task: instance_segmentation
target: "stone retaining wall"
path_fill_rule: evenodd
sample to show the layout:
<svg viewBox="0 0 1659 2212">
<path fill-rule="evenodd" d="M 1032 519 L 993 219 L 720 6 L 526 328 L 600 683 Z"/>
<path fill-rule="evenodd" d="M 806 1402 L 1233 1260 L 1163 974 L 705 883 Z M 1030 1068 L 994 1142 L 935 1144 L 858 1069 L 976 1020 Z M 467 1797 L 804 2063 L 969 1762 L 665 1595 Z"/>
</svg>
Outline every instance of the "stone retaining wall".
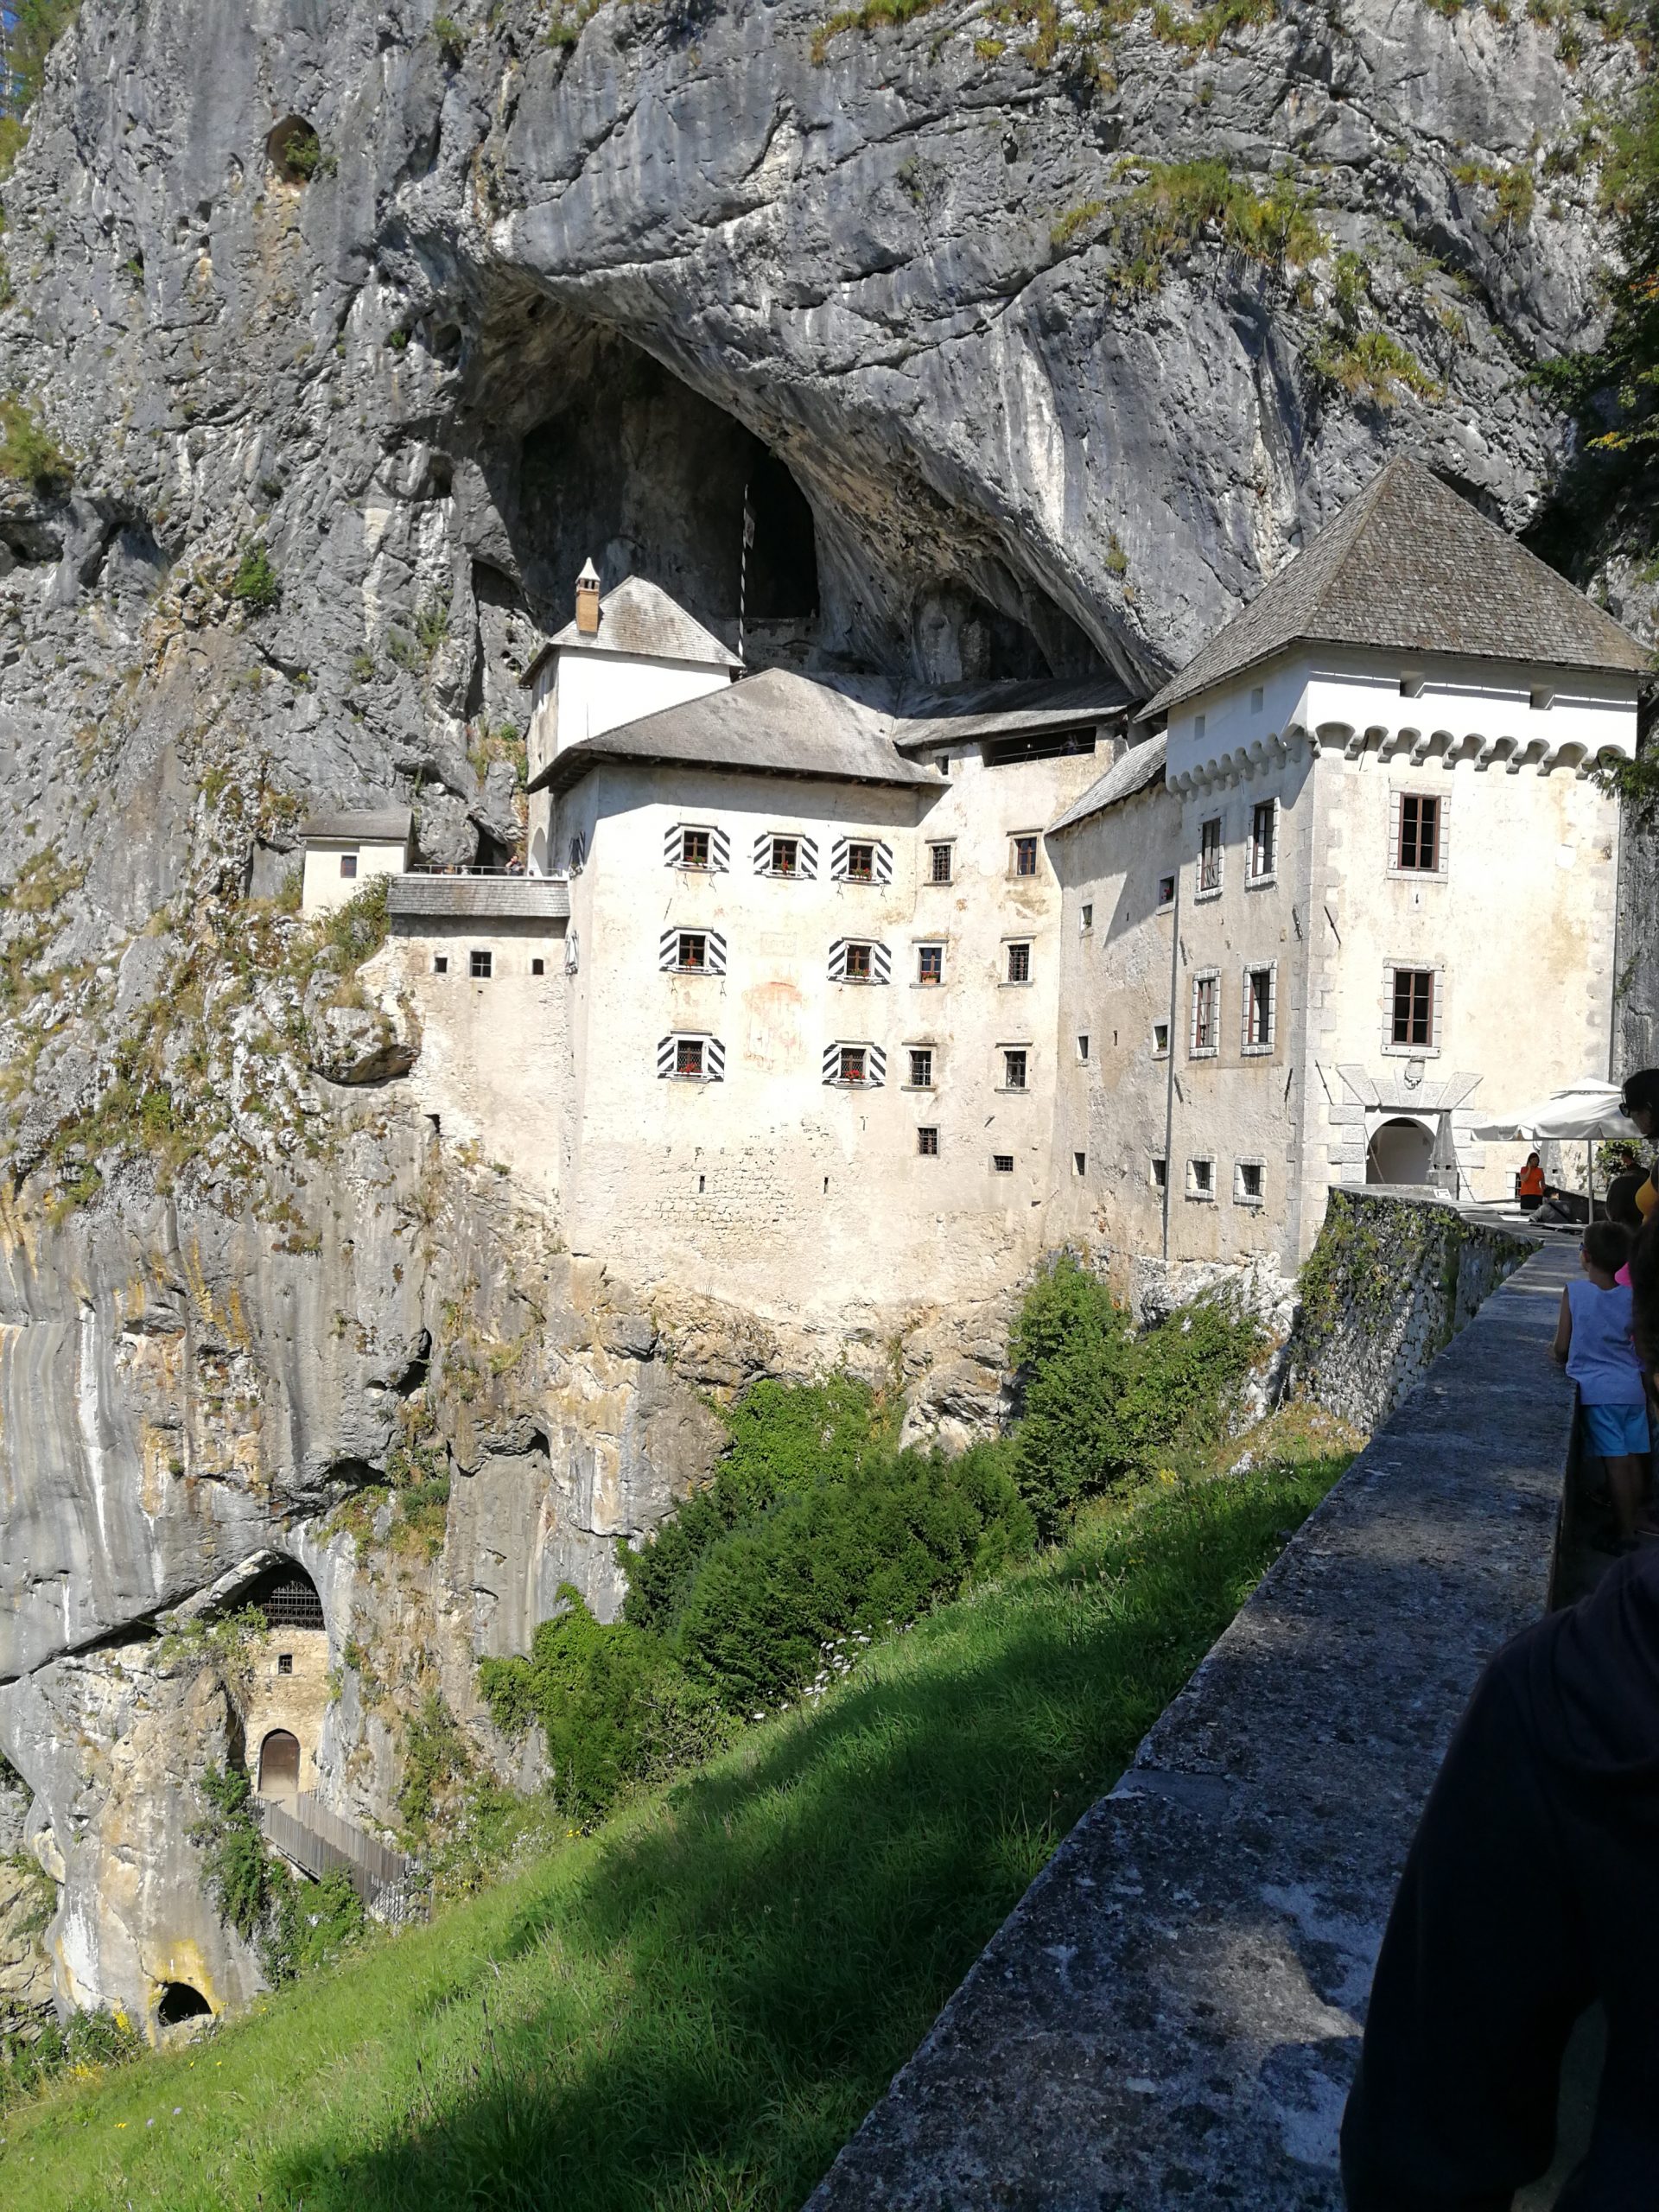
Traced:
<svg viewBox="0 0 1659 2212">
<path fill-rule="evenodd" d="M 1381 1932 L 1421 1807 L 1480 1668 L 1501 1644 L 1547 1607 L 1574 1394 L 1548 1356 L 1560 1290 L 1576 1260 L 1565 1239 L 1541 1249 L 1491 1294 L 1304 1527 L 1143 1743 L 1132 1768 L 1066 1839 L 809 2202 L 815 2212 L 972 2212 L 994 2207 L 1135 2212 L 1341 2212 L 1337 2142 Z"/>
</svg>

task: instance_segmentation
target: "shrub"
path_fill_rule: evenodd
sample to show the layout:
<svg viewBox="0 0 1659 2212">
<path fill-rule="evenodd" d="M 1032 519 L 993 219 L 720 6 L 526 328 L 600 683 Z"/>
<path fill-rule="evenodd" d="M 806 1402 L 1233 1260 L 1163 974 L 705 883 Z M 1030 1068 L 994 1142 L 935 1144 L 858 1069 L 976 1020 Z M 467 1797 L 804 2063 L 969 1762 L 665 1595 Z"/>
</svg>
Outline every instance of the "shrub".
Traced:
<svg viewBox="0 0 1659 2212">
<path fill-rule="evenodd" d="M 360 1941 L 367 1927 L 365 1911 L 345 1869 L 335 1869 L 313 1883 L 271 1867 L 270 1929 L 261 1950 L 270 1980 L 277 1986 L 314 1968 L 330 1962 Z"/>
<path fill-rule="evenodd" d="M 245 547 L 230 588 L 232 598 L 247 607 L 255 615 L 270 611 L 278 605 L 281 596 L 281 584 L 270 560 L 268 550 L 263 545 Z"/>
<path fill-rule="evenodd" d="M 269 1899 L 269 1858 L 251 1806 L 251 1789 L 248 1776 L 240 1768 L 215 1766 L 198 1777 L 198 1785 L 210 1808 L 207 1816 L 189 1831 L 189 1839 L 204 1851 L 204 1882 L 222 1918 L 245 1938 L 251 1938 L 264 1917 Z"/>
<path fill-rule="evenodd" d="M 474 1765 L 471 1750 L 445 1698 L 437 1691 L 429 1691 L 416 1711 L 404 1716 L 403 1723 L 403 1773 L 397 1801 L 399 1815 L 409 1835 L 417 1843 L 425 1841 L 435 1816 L 454 1790 L 470 1777 Z"/>
<path fill-rule="evenodd" d="M 69 480 L 72 474 L 70 465 L 54 440 L 26 404 L 16 398 L 0 398 L 0 476 L 19 483 L 28 483 L 44 492 Z"/>
<path fill-rule="evenodd" d="M 1216 235 L 1227 251 L 1276 269 L 1312 260 L 1323 251 L 1326 241 L 1313 213 L 1313 197 L 1285 175 L 1274 179 L 1265 193 L 1258 193 L 1248 180 L 1234 176 L 1223 159 L 1209 158 L 1185 162 L 1147 164 L 1145 178 L 1117 203 L 1112 216 L 1112 233 L 1127 265 L 1123 280 L 1130 289 L 1154 287 L 1166 263 L 1196 247 L 1208 232 Z"/>
</svg>

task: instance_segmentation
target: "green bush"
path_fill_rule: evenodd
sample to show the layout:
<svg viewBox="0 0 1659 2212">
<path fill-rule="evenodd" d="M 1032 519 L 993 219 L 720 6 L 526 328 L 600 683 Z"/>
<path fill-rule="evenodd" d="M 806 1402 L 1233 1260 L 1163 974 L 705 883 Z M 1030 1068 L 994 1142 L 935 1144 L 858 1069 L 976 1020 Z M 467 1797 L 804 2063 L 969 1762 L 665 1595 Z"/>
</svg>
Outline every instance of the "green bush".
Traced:
<svg viewBox="0 0 1659 2212">
<path fill-rule="evenodd" d="M 251 1789 L 248 1775 L 241 1769 L 213 1767 L 199 1777 L 198 1785 L 210 1808 L 207 1816 L 189 1831 L 190 1840 L 204 1850 L 204 1883 L 223 1919 L 245 1938 L 251 1938 L 265 1916 L 269 1898 L 269 1862 L 262 1834 L 251 1809 Z"/>
<path fill-rule="evenodd" d="M 1218 1434 L 1259 1344 L 1256 1327 L 1218 1295 L 1199 1300 L 1140 1335 L 1104 1286 L 1065 1254 L 1033 1284 L 1011 1338 L 1010 1357 L 1023 1374 L 1023 1407 L 1014 1444 L 1014 1475 L 1045 1539 L 1059 1534 L 1081 1500 L 1135 1475 L 1150 1472 L 1157 1455 Z"/>
<path fill-rule="evenodd" d="M 270 1929 L 263 1948 L 264 1961 L 270 1979 L 276 1986 L 331 1961 L 360 1941 L 367 1924 L 364 1908 L 345 1869 L 335 1869 L 314 1883 L 287 1873 L 287 1870 L 272 1868 Z"/>
<path fill-rule="evenodd" d="M 280 602 L 281 585 L 264 545 L 245 547 L 231 588 L 231 596 L 256 614 L 273 610 Z"/>
<path fill-rule="evenodd" d="M 32 485 L 38 490 L 47 491 L 70 480 L 73 470 L 55 441 L 25 403 L 14 398 L 0 398 L 0 478 Z"/>
<path fill-rule="evenodd" d="M 123 2014 L 98 2010 L 74 2013 L 66 2025 L 49 2019 L 38 2037 L 30 2042 L 8 2038 L 0 2042 L 0 2112 L 36 2092 L 56 2076 L 118 2065 L 145 2055 L 145 2040 Z"/>
</svg>

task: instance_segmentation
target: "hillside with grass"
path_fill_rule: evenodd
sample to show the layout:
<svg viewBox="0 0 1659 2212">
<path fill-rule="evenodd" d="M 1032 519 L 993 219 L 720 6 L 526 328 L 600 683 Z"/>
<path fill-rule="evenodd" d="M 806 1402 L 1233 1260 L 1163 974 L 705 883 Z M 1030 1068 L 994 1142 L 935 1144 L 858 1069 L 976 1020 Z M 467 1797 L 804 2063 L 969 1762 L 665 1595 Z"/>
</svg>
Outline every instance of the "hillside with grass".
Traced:
<svg viewBox="0 0 1659 2212">
<path fill-rule="evenodd" d="M 1248 1472 L 1219 1473 L 1243 1448 L 1225 1432 L 1255 1333 L 1226 1306 L 1204 1303 L 1139 1336 L 1096 1282 L 1065 1262 L 1036 1285 L 1018 1327 L 1025 1409 L 1011 1436 L 951 1462 L 896 1450 L 883 1404 L 842 1379 L 795 1390 L 762 1384 L 732 1414 L 732 1446 L 712 1487 L 634 1560 L 624 1619 L 607 1628 L 571 1603 L 520 1661 L 486 1662 L 489 1694 L 505 1726 L 546 1731 L 555 1780 L 533 1801 L 488 1793 L 435 1822 L 434 1864 L 452 1894 L 427 1926 L 394 1938 L 374 1933 L 265 1999 L 253 2016 L 158 2057 L 83 2064 L 15 2098 L 0 2122 L 0 2180 L 12 2208 L 186 2208 L 793 2207 L 804 2197 L 1068 1828 L 1128 1761 L 1139 1739 L 1346 1461 L 1338 1440 L 1287 1414 L 1254 1433 Z"/>
</svg>

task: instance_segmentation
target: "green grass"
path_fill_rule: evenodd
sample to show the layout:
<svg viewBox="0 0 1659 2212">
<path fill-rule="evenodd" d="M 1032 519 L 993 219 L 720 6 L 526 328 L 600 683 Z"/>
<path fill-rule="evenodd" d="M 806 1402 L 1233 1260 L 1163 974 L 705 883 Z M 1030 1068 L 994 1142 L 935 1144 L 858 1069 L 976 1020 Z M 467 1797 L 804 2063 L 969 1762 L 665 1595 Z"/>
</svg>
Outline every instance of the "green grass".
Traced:
<svg viewBox="0 0 1659 2212">
<path fill-rule="evenodd" d="M 1136 1743 L 1344 1462 L 1313 1457 L 1217 1482 L 1162 1480 L 1084 1510 L 1067 1542 L 880 1646 L 828 1697 L 751 1730 L 739 1747 L 676 1785 L 638 1800 L 588 1837 L 562 1840 L 528 1870 L 413 1932 L 311 1977 L 194 2049 L 62 2086 L 0 2120 L 0 2196 L 11 2212 L 130 2205 L 133 2212 L 376 2212 L 559 2207 L 560 2211 L 793 2212 L 1065 1832 L 1130 1758 Z"/>
</svg>

